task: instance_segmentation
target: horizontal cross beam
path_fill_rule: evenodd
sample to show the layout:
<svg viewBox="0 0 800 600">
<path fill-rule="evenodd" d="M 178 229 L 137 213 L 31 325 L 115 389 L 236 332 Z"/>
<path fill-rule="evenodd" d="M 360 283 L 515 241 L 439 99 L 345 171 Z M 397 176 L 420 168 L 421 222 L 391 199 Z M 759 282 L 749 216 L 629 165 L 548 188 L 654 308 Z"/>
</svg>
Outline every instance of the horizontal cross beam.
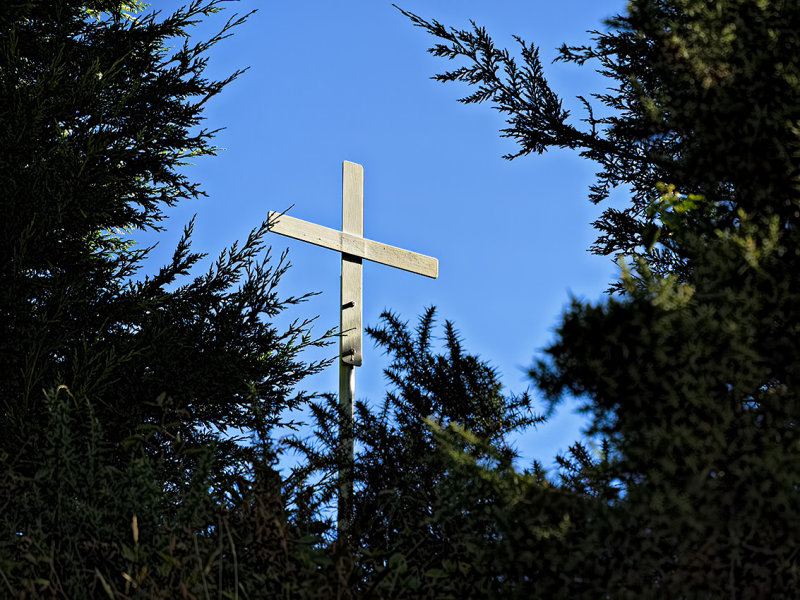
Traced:
<svg viewBox="0 0 800 600">
<path fill-rule="evenodd" d="M 388 245 L 338 230 L 322 226 L 270 210 L 268 217 L 270 228 L 273 232 L 357 257 L 433 278 L 438 278 L 438 262 L 435 258 Z"/>
</svg>

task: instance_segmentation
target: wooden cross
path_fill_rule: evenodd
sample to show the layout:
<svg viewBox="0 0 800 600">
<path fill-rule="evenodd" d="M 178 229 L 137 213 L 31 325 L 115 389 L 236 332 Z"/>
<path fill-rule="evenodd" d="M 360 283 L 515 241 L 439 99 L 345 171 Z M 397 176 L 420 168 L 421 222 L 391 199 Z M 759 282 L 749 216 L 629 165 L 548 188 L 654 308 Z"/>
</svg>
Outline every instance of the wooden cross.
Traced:
<svg viewBox="0 0 800 600">
<path fill-rule="evenodd" d="M 268 218 L 270 230 L 276 233 L 341 252 L 339 398 L 340 409 L 339 438 L 344 461 L 338 476 L 338 538 L 348 544 L 350 540 L 353 514 L 353 468 L 354 456 L 353 433 L 353 404 L 355 381 L 354 368 L 362 365 L 362 258 L 433 278 L 438 276 L 438 261 L 434 258 L 363 238 L 363 169 L 361 165 L 343 160 L 342 169 L 342 231 L 336 230 L 270 211 Z"/>
</svg>

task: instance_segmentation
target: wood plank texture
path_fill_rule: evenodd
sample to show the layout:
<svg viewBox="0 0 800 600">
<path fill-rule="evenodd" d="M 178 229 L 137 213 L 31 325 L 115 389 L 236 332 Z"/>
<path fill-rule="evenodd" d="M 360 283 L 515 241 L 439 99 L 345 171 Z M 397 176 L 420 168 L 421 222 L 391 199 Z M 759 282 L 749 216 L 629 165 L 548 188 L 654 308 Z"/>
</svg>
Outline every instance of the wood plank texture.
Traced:
<svg viewBox="0 0 800 600">
<path fill-rule="evenodd" d="M 275 212 L 270 210 L 268 217 L 271 223 L 270 230 L 279 234 L 368 260 L 432 278 L 438 278 L 438 262 L 435 258 L 346 233 Z"/>
<path fill-rule="evenodd" d="M 356 254 L 347 253 L 344 249 L 346 235 L 361 240 L 363 231 L 363 167 L 355 163 L 344 161 L 342 167 L 342 239 L 341 274 L 340 351 L 341 361 L 354 366 L 361 366 L 362 362 L 362 257 Z"/>
</svg>

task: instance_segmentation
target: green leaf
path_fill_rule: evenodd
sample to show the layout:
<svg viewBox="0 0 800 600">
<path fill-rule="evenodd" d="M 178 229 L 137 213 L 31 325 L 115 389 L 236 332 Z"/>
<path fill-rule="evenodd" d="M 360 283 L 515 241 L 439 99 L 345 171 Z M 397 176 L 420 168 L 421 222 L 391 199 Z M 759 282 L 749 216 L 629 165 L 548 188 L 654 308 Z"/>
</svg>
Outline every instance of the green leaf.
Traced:
<svg viewBox="0 0 800 600">
<path fill-rule="evenodd" d="M 661 233 L 661 228 L 656 225 L 651 223 L 646 226 L 642 236 L 642 242 L 645 248 L 648 252 L 652 250 L 653 247 L 659 238 Z"/>
</svg>

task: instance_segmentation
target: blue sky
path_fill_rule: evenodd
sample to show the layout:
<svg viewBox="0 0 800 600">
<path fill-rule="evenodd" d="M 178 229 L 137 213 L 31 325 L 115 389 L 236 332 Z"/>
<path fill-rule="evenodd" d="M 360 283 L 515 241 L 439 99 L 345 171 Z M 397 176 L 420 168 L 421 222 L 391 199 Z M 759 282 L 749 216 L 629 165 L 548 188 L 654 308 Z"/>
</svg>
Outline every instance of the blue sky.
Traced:
<svg viewBox="0 0 800 600">
<path fill-rule="evenodd" d="M 501 156 L 516 149 L 513 142 L 498 136 L 504 119 L 488 105 L 462 105 L 456 101 L 468 88 L 434 82 L 429 77 L 453 65 L 425 52 L 435 39 L 410 23 L 388 0 L 277 2 L 241 0 L 197 29 L 197 36 L 218 28 L 231 12 L 259 11 L 211 51 L 208 74 L 219 77 L 245 65 L 251 68 L 206 107 L 206 127 L 225 127 L 218 135 L 219 156 L 200 160 L 186 172 L 202 184 L 209 197 L 180 205 L 170 213 L 167 233 L 157 235 L 160 251 L 168 255 L 190 215 L 197 213 L 193 248 L 213 256 L 265 218 L 268 211 L 294 206 L 290 215 L 339 229 L 341 222 L 341 161 L 350 160 L 364 165 L 364 236 L 439 258 L 440 276 L 436 281 L 365 261 L 363 273 L 364 324 L 375 325 L 382 310 L 390 309 L 413 324 L 427 306 L 436 305 L 439 319 L 454 321 L 466 348 L 497 367 L 507 390 L 521 392 L 531 385 L 524 371 L 553 336 L 555 326 L 570 296 L 598 300 L 617 272 L 611 259 L 586 252 L 596 235 L 590 224 L 603 210 L 586 200 L 595 166 L 565 150 L 508 161 Z M 514 47 L 513 34 L 539 45 L 549 81 L 578 119 L 584 116 L 574 96 L 603 91 L 607 84 L 588 66 L 549 64 L 561 43 L 580 44 L 589 40 L 586 30 L 604 28 L 602 20 L 625 7 L 621 1 L 399 0 L 400 7 L 457 28 L 468 28 L 470 19 L 486 27 L 498 45 Z M 283 318 L 317 315 L 320 331 L 338 325 L 339 259 L 337 253 L 270 234 L 274 254 L 288 248 L 293 266 L 281 282 L 284 296 L 319 290 L 320 294 L 299 309 L 290 310 Z M 549 423 L 515 440 L 524 462 L 534 457 L 549 465 L 556 451 L 565 450 L 578 436 L 584 420 L 566 403 Z M 380 401 L 385 387 L 382 371 L 387 359 L 365 338 L 363 366 L 356 373 L 356 397 Z M 334 366 L 305 384 L 309 390 L 335 393 L 339 370 Z M 166 9 L 174 2 L 153 2 Z"/>
</svg>

